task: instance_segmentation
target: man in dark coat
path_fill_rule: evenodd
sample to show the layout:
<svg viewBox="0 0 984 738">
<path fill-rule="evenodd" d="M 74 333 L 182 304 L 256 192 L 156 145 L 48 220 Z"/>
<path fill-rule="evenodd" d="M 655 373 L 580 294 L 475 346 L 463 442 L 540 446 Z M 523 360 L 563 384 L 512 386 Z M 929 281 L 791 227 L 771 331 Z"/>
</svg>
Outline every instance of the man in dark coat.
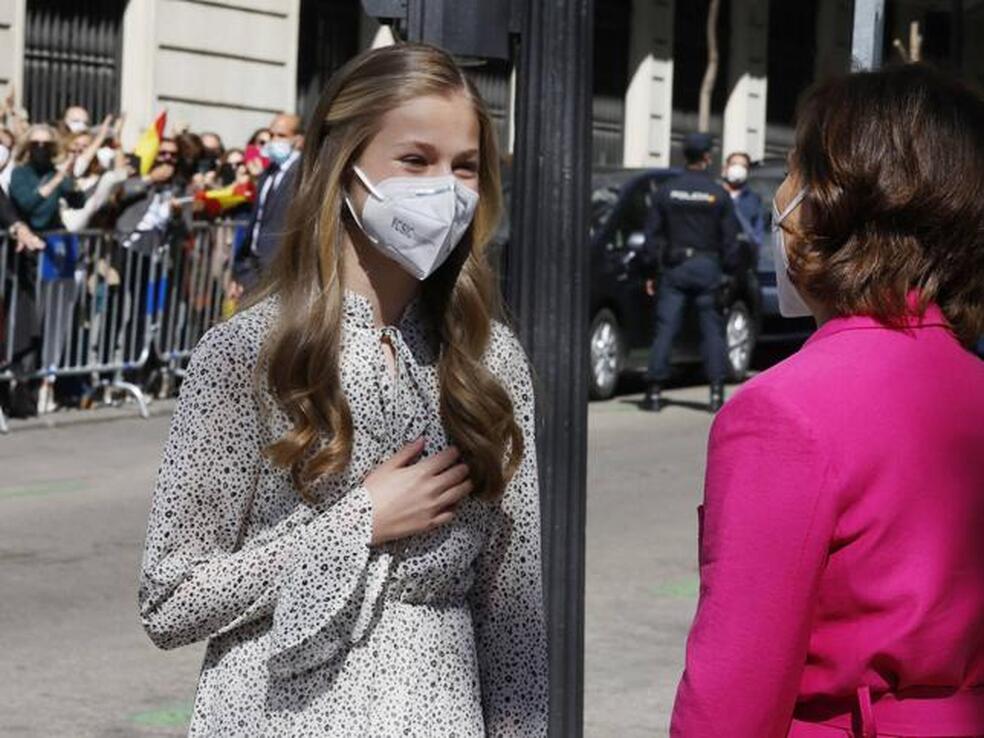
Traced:
<svg viewBox="0 0 984 738">
<path fill-rule="evenodd" d="M 0 307 L 0 374 L 10 371 L 16 376 L 36 370 L 39 356 L 41 335 L 39 313 L 35 299 L 37 264 L 37 254 L 44 250 L 46 243 L 25 224 L 7 194 L 0 189 L 0 226 L 6 238 L 7 280 L 6 300 Z M 34 389 L 31 384 L 15 381 L 10 384 L 0 384 L 0 405 L 13 417 L 35 416 L 37 410 Z M 9 314 L 16 303 L 16 320 Z"/>
<path fill-rule="evenodd" d="M 235 256 L 233 271 L 234 281 L 229 290 L 229 296 L 236 300 L 244 291 L 254 288 L 264 276 L 278 248 L 285 229 L 286 215 L 294 189 L 299 168 L 300 150 L 299 119 L 296 115 L 281 114 L 276 116 L 270 127 L 271 139 L 264 149 L 264 153 L 270 162 L 259 178 L 257 185 L 257 196 L 251 212 L 246 235 Z"/>
</svg>

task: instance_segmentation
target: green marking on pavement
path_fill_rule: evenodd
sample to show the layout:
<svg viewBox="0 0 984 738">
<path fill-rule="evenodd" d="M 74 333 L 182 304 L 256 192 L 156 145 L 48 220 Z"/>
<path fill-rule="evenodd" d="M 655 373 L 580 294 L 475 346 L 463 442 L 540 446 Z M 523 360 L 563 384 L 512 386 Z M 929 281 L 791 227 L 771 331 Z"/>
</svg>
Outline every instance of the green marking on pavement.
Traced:
<svg viewBox="0 0 984 738">
<path fill-rule="evenodd" d="M 655 593 L 659 596 L 688 599 L 696 598 L 699 593 L 699 579 L 696 577 L 689 577 L 685 579 L 661 583 L 655 589 Z"/>
<path fill-rule="evenodd" d="M 36 483 L 18 487 L 0 487 L 0 499 L 36 496 L 40 496 L 85 490 L 87 486 L 82 479 L 64 479 Z"/>
<path fill-rule="evenodd" d="M 179 705 L 140 713 L 130 716 L 130 721 L 139 725 L 154 727 L 185 727 L 190 721 L 193 710 L 193 703 L 187 703 Z"/>
</svg>

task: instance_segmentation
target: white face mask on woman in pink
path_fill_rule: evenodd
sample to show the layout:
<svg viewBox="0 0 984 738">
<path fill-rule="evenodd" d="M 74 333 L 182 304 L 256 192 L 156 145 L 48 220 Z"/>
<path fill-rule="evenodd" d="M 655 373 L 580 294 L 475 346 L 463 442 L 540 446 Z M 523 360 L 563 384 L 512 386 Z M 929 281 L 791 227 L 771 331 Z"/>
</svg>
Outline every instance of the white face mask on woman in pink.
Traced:
<svg viewBox="0 0 984 738">
<path fill-rule="evenodd" d="M 802 188 L 793 198 L 781 214 L 774 199 L 772 204 L 773 214 L 772 220 L 773 244 L 773 251 L 778 293 L 780 314 L 784 317 L 790 318 L 811 316 L 812 312 L 791 280 L 789 274 L 789 259 L 785 242 L 784 231 L 781 227 L 781 223 L 801 204 L 807 193 L 807 188 Z"/>
</svg>

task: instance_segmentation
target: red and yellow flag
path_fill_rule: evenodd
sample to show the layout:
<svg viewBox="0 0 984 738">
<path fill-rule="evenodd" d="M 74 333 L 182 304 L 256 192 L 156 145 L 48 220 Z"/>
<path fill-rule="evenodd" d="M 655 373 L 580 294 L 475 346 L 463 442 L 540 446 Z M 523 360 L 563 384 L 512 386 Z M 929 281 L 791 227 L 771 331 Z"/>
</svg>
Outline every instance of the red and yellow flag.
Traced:
<svg viewBox="0 0 984 738">
<path fill-rule="evenodd" d="M 146 129 L 134 148 L 134 153 L 140 158 L 140 174 L 145 175 L 150 171 L 156 158 L 159 147 L 164 135 L 167 113 L 163 110 L 153 124 Z"/>
<path fill-rule="evenodd" d="M 223 188 L 203 191 L 197 193 L 196 198 L 203 202 L 206 215 L 210 217 L 217 217 L 227 210 L 243 203 L 251 202 L 255 199 L 256 193 L 255 185 L 251 182 L 235 184 Z"/>
</svg>

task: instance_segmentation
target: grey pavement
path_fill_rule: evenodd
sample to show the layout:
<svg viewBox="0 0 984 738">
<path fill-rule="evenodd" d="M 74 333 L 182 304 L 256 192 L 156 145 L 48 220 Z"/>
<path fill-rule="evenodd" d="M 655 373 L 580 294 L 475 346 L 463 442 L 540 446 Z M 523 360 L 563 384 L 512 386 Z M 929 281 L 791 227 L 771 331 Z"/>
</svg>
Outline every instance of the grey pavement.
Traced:
<svg viewBox="0 0 984 738">
<path fill-rule="evenodd" d="M 184 736 L 203 650 L 199 644 L 169 652 L 156 651 L 141 631 L 136 613 L 137 576 L 153 482 L 168 424 L 169 403 L 157 403 L 149 420 L 138 419 L 130 409 L 90 411 L 108 422 L 91 423 L 66 412 L 45 423 L 12 422 L 12 433 L 0 437 L 0 736 L 108 738 Z M 674 405 L 657 415 L 637 411 L 632 396 L 591 405 L 588 500 L 585 723 L 589 738 L 663 736 L 682 664 L 685 635 L 697 596 L 695 507 L 699 501 L 709 415 L 696 406 L 707 399 L 705 387 L 672 391 L 669 395 L 694 405 Z"/>
</svg>

